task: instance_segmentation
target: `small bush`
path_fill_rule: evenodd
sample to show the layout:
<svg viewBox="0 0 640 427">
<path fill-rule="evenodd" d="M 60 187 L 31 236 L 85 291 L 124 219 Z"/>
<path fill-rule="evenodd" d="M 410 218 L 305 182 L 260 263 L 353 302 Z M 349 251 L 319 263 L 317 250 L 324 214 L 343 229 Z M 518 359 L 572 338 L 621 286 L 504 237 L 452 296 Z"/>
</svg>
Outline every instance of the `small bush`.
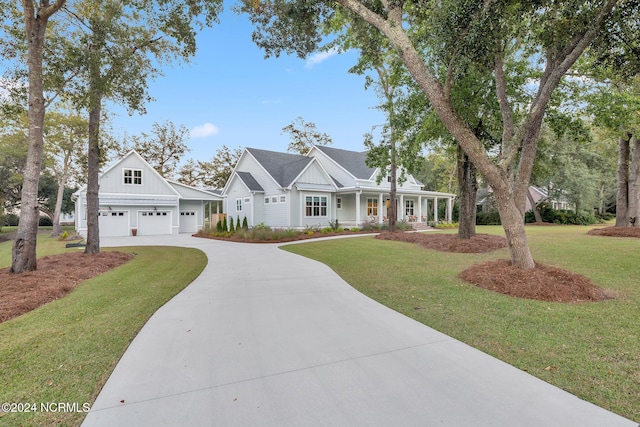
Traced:
<svg viewBox="0 0 640 427">
<path fill-rule="evenodd" d="M 237 216 L 236 221 L 235 229 L 238 230 L 241 228 L 241 222 L 239 216 Z"/>
<path fill-rule="evenodd" d="M 480 211 L 482 212 L 477 212 L 476 217 L 476 225 L 501 225 L 500 217 L 498 211 Z"/>
<path fill-rule="evenodd" d="M 19 220 L 19 216 L 15 214 L 6 214 L 4 218 L 4 226 L 18 226 Z"/>
<path fill-rule="evenodd" d="M 329 221 L 329 224 L 330 228 L 334 231 L 336 231 L 340 228 L 339 223 L 337 219 Z"/>
<path fill-rule="evenodd" d="M 246 230 L 248 229 L 248 221 L 246 216 L 244 216 L 242 224 L 242 228 Z"/>
<path fill-rule="evenodd" d="M 229 231 L 231 234 L 235 233 L 235 230 L 234 221 L 232 217 L 229 222 Z"/>
<path fill-rule="evenodd" d="M 39 219 L 39 226 L 52 226 L 53 224 L 51 218 L 50 218 L 47 216 L 40 216 Z"/>
<path fill-rule="evenodd" d="M 435 225 L 435 228 L 438 229 L 451 229 L 458 228 L 459 224 L 460 223 L 454 222 L 448 223 L 446 222 L 442 222 L 444 223 L 439 223 Z"/>
<path fill-rule="evenodd" d="M 225 216 L 224 215 L 222 226 L 222 231 L 224 232 L 228 231 L 227 217 Z"/>
</svg>

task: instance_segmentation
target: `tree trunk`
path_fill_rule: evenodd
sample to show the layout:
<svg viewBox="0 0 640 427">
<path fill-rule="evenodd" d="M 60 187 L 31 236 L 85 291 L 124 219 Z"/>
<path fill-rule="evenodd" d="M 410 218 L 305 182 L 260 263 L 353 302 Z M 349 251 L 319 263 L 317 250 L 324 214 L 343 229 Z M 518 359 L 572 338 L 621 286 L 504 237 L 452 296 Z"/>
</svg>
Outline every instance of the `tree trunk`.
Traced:
<svg viewBox="0 0 640 427">
<path fill-rule="evenodd" d="M 512 194 L 501 191 L 493 190 L 500 215 L 501 222 L 504 229 L 510 252 L 512 266 L 528 269 L 535 269 L 535 263 L 531 254 L 526 235 L 523 215 L 517 205 L 515 199 Z"/>
<path fill-rule="evenodd" d="M 632 135 L 630 138 L 630 145 L 629 149 L 631 154 L 629 172 L 628 193 L 627 216 L 630 226 L 635 227 L 640 227 L 640 145 L 636 136 Z"/>
<path fill-rule="evenodd" d="M 470 239 L 476 235 L 476 210 L 477 180 L 475 167 L 459 144 L 457 147 L 457 160 L 458 182 L 460 195 L 459 206 L 459 218 L 458 237 L 461 239 Z"/>
<path fill-rule="evenodd" d="M 537 205 L 530 191 L 527 191 L 527 197 L 531 206 L 534 216 L 536 222 L 539 223 L 543 222 L 542 218 Z"/>
<path fill-rule="evenodd" d="M 397 192 L 396 180 L 397 174 L 397 166 L 395 162 L 395 155 L 393 155 L 390 170 L 391 187 L 390 190 L 390 201 L 389 224 L 389 231 L 393 233 L 396 231 L 397 211 L 397 204 L 396 200 Z"/>
<path fill-rule="evenodd" d="M 629 226 L 627 211 L 628 211 L 628 202 L 629 166 L 629 140 L 623 137 L 619 137 L 617 175 L 617 186 L 616 209 L 616 227 L 622 227 Z"/>
<path fill-rule="evenodd" d="M 43 152 L 43 135 L 45 111 L 42 68 L 43 56 L 42 51 L 48 17 L 35 16 L 25 7 L 26 34 L 28 45 L 28 100 L 29 104 L 28 115 L 29 128 L 28 133 L 28 151 L 25 169 L 23 175 L 23 184 L 21 196 L 21 207 L 19 224 L 12 250 L 12 263 L 10 273 L 21 273 L 36 270 L 37 266 L 36 257 L 36 245 L 39 215 L 38 190 L 39 177 L 41 172 Z"/>
<path fill-rule="evenodd" d="M 66 180 L 66 173 L 62 173 L 64 174 L 58 180 L 58 187 L 56 203 L 55 208 L 52 219 L 53 227 L 51 237 L 57 237 L 62 234 L 62 230 L 60 220 L 62 206 L 64 194 L 64 188 Z"/>
<path fill-rule="evenodd" d="M 99 190 L 98 178 L 99 166 L 99 134 L 101 110 L 101 96 L 94 80 L 92 80 L 90 91 L 90 99 L 88 149 L 87 186 L 87 235 L 85 251 L 86 254 L 100 253 L 99 224 L 99 198 L 98 194 Z"/>
</svg>

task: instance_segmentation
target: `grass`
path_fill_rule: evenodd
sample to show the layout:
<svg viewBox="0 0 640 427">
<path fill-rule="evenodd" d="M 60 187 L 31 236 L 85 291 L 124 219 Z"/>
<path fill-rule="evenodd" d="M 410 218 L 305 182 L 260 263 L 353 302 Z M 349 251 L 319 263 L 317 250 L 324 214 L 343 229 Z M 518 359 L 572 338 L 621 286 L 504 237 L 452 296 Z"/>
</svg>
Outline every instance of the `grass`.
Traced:
<svg viewBox="0 0 640 427">
<path fill-rule="evenodd" d="M 107 273 L 84 282 L 66 297 L 48 304 L 10 321 L 0 324 L 0 402 L 34 402 L 38 405 L 48 402 L 66 402 L 78 404 L 81 412 L 64 412 L 8 413 L 0 417 L 0 426 L 44 425 L 79 425 L 84 418 L 82 405 L 93 401 L 128 345 L 148 319 L 156 310 L 196 278 L 206 265 L 206 256 L 200 250 L 168 247 L 126 247 L 119 250 L 137 253 L 132 261 Z M 39 235 L 38 254 L 64 251 L 64 243 Z M 7 266 L 10 262 L 11 242 L 0 243 L 0 265 Z"/>
<path fill-rule="evenodd" d="M 630 419 L 640 421 L 640 286 L 639 239 L 597 237 L 585 235 L 590 227 L 569 226 L 527 227 L 530 245 L 536 261 L 587 275 L 595 284 L 616 294 L 617 298 L 599 303 L 565 304 L 516 299 L 472 286 L 458 279 L 457 274 L 469 265 L 493 259 L 509 258 L 506 249 L 487 254 L 455 254 L 438 252 L 407 243 L 379 240 L 368 237 L 325 241 L 285 246 L 285 250 L 318 260 L 330 266 L 349 283 L 364 294 L 406 315 L 507 362 L 571 393 Z M 478 227 L 480 233 L 502 234 L 501 227 Z"/>
</svg>

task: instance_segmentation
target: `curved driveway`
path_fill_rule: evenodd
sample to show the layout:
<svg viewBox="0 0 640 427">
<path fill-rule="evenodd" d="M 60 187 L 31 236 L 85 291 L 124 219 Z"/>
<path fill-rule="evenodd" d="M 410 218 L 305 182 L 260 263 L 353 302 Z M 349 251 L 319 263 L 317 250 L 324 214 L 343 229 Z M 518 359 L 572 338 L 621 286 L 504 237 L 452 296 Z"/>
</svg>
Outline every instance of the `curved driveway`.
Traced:
<svg viewBox="0 0 640 427">
<path fill-rule="evenodd" d="M 197 247 L 206 253 L 210 261 L 200 277 L 154 314 L 128 348 L 95 402 L 83 426 L 412 426 L 633 426 L 637 424 L 580 399 L 383 306 L 357 292 L 325 265 L 278 249 L 277 245 L 229 243 L 181 235 L 168 237 L 104 238 L 102 246 L 147 245 L 168 245 Z"/>
</svg>

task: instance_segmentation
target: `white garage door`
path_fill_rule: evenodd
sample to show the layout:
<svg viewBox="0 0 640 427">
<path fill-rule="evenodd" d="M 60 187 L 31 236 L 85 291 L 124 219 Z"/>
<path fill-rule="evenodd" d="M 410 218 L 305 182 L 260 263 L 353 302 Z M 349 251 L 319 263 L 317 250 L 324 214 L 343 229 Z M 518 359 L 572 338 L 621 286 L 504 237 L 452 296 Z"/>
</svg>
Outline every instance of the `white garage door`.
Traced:
<svg viewBox="0 0 640 427">
<path fill-rule="evenodd" d="M 138 214 L 138 235 L 158 235 L 171 234 L 171 211 L 140 211 Z"/>
<path fill-rule="evenodd" d="M 180 225 L 179 229 L 180 233 L 193 233 L 197 232 L 197 220 L 195 211 L 180 211 Z"/>
<path fill-rule="evenodd" d="M 99 217 L 99 233 L 101 237 L 128 236 L 130 235 L 129 222 L 129 211 L 101 211 Z"/>
</svg>

